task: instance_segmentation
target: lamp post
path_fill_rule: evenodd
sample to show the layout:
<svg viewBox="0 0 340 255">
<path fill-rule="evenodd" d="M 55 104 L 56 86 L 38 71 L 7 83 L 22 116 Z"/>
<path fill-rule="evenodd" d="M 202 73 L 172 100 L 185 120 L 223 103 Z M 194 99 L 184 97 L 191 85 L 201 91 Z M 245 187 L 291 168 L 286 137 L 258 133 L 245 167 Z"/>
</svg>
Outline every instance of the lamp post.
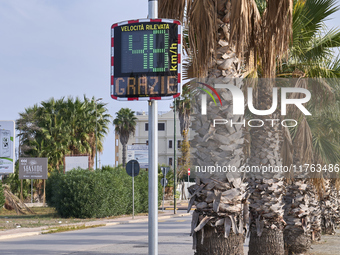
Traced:
<svg viewBox="0 0 340 255">
<path fill-rule="evenodd" d="M 102 98 L 98 98 L 95 102 L 96 119 L 96 123 L 95 136 L 95 150 L 96 166 L 96 171 L 97 169 L 97 102 L 102 100 Z"/>
<path fill-rule="evenodd" d="M 174 105 L 171 107 L 174 111 L 174 145 L 174 158 L 173 162 L 174 176 L 174 184 L 173 188 L 174 196 L 174 214 L 176 214 L 176 185 L 177 180 L 176 163 L 176 99 L 178 98 L 175 98 L 174 101 Z"/>
</svg>

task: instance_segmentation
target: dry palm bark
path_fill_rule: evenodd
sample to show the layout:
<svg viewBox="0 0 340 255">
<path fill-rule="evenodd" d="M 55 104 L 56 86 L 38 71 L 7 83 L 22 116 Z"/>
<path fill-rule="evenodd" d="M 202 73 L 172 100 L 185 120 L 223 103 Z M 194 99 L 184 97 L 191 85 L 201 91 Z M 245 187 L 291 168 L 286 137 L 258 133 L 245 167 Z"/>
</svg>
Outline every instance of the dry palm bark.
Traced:
<svg viewBox="0 0 340 255">
<path fill-rule="evenodd" d="M 254 56 L 254 63 L 251 68 L 258 64 L 257 58 L 261 59 L 262 72 L 265 78 L 275 78 L 276 60 L 281 58 L 288 48 L 288 43 L 291 32 L 293 0 L 281 0 L 267 1 L 267 8 L 261 17 L 254 0 L 225 0 L 207 1 L 195 0 L 187 2 L 188 24 L 189 28 L 188 33 L 193 70 L 196 77 L 209 77 L 202 82 L 210 83 L 211 79 L 218 79 L 218 83 L 228 83 L 231 77 L 240 77 L 241 61 L 247 52 Z M 213 127 L 212 120 L 217 118 L 228 119 L 232 118 L 234 122 L 242 122 L 244 117 L 232 116 L 231 97 L 227 91 L 220 90 L 223 106 L 217 108 L 211 105 L 207 109 L 207 115 L 203 116 L 196 115 L 192 125 L 193 130 L 198 133 L 191 145 L 198 148 L 194 154 L 199 165 L 204 166 L 226 166 L 230 165 L 239 169 L 243 163 L 242 154 L 243 133 L 241 125 L 232 126 L 224 125 Z M 267 218 L 263 218 L 263 211 L 252 210 L 257 216 L 253 218 L 253 223 L 264 224 L 264 231 L 255 238 L 252 243 L 253 247 L 251 254 L 283 254 L 283 239 L 282 230 L 283 214 L 281 197 L 279 193 L 270 189 L 275 187 L 282 195 L 283 185 L 280 179 L 272 178 L 272 182 L 261 192 L 257 192 L 257 182 L 252 185 L 255 199 L 256 195 L 269 211 L 265 213 Z M 280 141 L 280 130 L 275 127 L 274 129 L 265 129 L 260 132 L 252 131 L 258 145 L 252 144 L 251 164 L 257 164 L 257 158 L 266 159 L 271 163 L 280 165 L 279 145 Z M 223 240 L 217 231 L 213 231 L 206 225 L 212 220 L 203 209 L 194 214 L 193 223 L 194 229 L 200 225 L 198 232 L 203 233 L 207 228 L 208 238 L 204 238 L 203 244 L 197 243 L 197 254 L 208 254 L 203 248 L 214 242 L 215 237 L 227 249 L 227 243 L 231 242 L 237 245 L 242 242 L 235 241 L 230 238 Z M 271 106 L 266 98 L 271 95 L 272 85 L 268 84 L 258 90 L 258 102 L 266 107 Z M 231 188 L 235 188 L 233 180 L 235 176 L 228 178 L 224 174 L 213 176 L 218 180 L 225 181 Z M 171 11 L 167 12 L 165 6 L 159 17 L 176 17 Z M 210 207 L 203 202 L 199 205 L 211 211 Z M 197 106 L 192 107 L 201 110 L 200 101 L 197 99 Z M 192 203 L 197 199 L 197 194 L 191 197 Z M 210 254 L 226 254 L 221 250 Z M 237 254 L 238 248 L 227 254 Z M 183 1 L 177 0 L 173 4 L 183 4 Z M 257 202 L 254 198 L 252 204 L 256 206 Z M 226 215 L 222 216 L 217 216 L 222 218 L 227 219 Z M 235 86 L 242 87 L 242 82 Z M 262 151 L 261 146 L 266 146 Z"/>
<path fill-rule="evenodd" d="M 334 186 L 334 180 L 330 179 L 326 179 L 325 182 L 325 192 L 320 202 L 321 210 L 321 221 L 322 233 L 324 234 L 328 234 L 333 235 L 337 232 L 335 232 L 337 219 L 339 216 L 339 210 L 338 212 L 339 207 L 337 199 L 337 191 Z"/>
<path fill-rule="evenodd" d="M 281 59 L 287 51 L 292 32 L 292 23 L 293 1 L 282 0 L 266 1 L 266 8 L 262 15 L 258 15 L 257 8 L 251 8 L 255 5 L 255 1 L 232 1 L 232 15 L 231 19 L 234 23 L 231 27 L 231 38 L 236 37 L 236 45 L 241 49 L 236 52 L 242 52 L 245 46 L 249 50 L 254 49 L 255 55 L 259 58 L 263 77 L 266 81 L 260 82 L 257 86 L 257 95 L 255 100 L 256 104 L 255 108 L 259 110 L 268 110 L 272 105 L 273 87 L 275 87 L 274 81 L 276 69 L 276 61 Z M 249 196 L 251 220 L 250 233 L 249 254 L 255 255 L 271 254 L 284 255 L 283 229 L 284 225 L 283 214 L 283 197 L 285 190 L 282 176 L 271 175 L 267 176 L 260 173 L 254 175 L 248 179 L 250 198 Z M 282 165 L 281 154 L 281 147 L 283 140 L 282 131 L 277 122 L 272 125 L 265 125 L 260 128 L 250 128 L 251 144 L 251 155 L 248 163 L 249 167 L 260 167 L 260 165 L 270 165 L 274 167 Z M 266 124 L 266 119 L 280 119 L 278 111 L 264 116 L 257 116 L 255 117 Z"/>
<path fill-rule="evenodd" d="M 319 241 L 321 240 L 321 233 L 322 235 L 321 228 L 321 213 L 320 202 L 318 192 L 315 187 L 314 184 L 309 195 L 309 205 L 310 215 L 309 215 L 311 227 L 310 228 L 311 234 L 311 238 L 312 242 Z"/>
<path fill-rule="evenodd" d="M 213 126 L 213 119 L 228 119 L 232 112 L 232 98 L 230 92 L 225 89 L 216 89 L 221 97 L 222 105 L 215 105 L 211 99 L 207 99 L 207 115 L 201 115 L 201 101 L 198 97 L 193 104 L 194 113 L 191 127 L 197 134 L 190 143 L 194 151 L 193 164 L 201 167 L 199 176 L 196 185 L 189 190 L 191 194 L 189 208 L 195 203 L 196 209 L 193 215 L 192 229 L 193 241 L 193 247 L 197 254 L 243 254 L 243 245 L 248 218 L 248 205 L 245 198 L 245 185 L 239 177 L 231 174 L 222 173 L 210 175 L 209 173 L 205 174 L 203 167 L 216 166 L 222 167 L 230 165 L 239 169 L 243 162 L 242 151 L 244 140 L 241 125 L 234 127 L 226 125 L 219 125 Z M 197 51 L 203 55 L 208 53 L 211 58 L 209 64 L 208 78 L 199 81 L 212 85 L 218 83 L 229 83 L 232 78 L 241 78 L 241 61 L 237 58 L 234 47 L 230 47 L 228 42 L 230 34 L 229 20 L 230 12 L 230 1 L 219 1 L 217 6 L 209 6 L 203 1 L 195 1 L 191 6 L 191 10 L 202 10 L 198 16 L 192 12 L 188 13 L 191 21 L 200 24 L 199 19 L 208 19 L 207 28 L 216 30 L 215 37 L 211 37 L 209 42 L 200 41 L 196 44 L 197 49 L 208 47 L 211 51 Z M 193 64 L 200 74 L 204 74 L 206 70 L 198 68 L 198 63 L 195 59 Z M 241 89 L 243 84 L 240 79 L 232 81 Z M 233 121 L 243 122 L 243 116 L 234 116 Z M 212 23 L 216 14 L 217 23 Z M 198 60 L 207 57 L 198 55 Z M 188 33 L 190 37 L 200 36 Z"/>
<path fill-rule="evenodd" d="M 9 186 L 5 185 L 3 185 L 4 191 L 5 200 L 6 200 L 5 204 L 9 205 L 11 207 L 15 210 L 17 214 L 24 214 L 29 213 L 34 214 L 34 212 L 29 208 L 16 196 L 11 192 Z"/>
<path fill-rule="evenodd" d="M 191 196 L 188 209 L 189 212 L 193 204 L 197 207 L 193 214 L 191 233 L 193 237 L 193 249 L 197 250 L 196 254 L 243 254 L 243 245 L 245 233 L 247 226 L 244 222 L 248 222 L 248 205 L 245 196 L 246 183 L 242 183 L 240 179 L 232 179 L 230 176 L 230 182 L 227 179 L 201 178 L 196 177 L 196 184 L 189 188 L 189 192 Z"/>
<path fill-rule="evenodd" d="M 285 248 L 289 253 L 287 254 L 298 254 L 306 252 L 310 248 L 311 242 L 311 226 L 310 209 L 311 211 L 310 202 L 310 198 L 313 191 L 313 187 L 311 187 L 306 179 L 295 179 L 293 183 L 287 185 L 286 189 L 285 202 L 285 211 L 284 218 L 286 225 L 284 230 L 284 234 Z"/>
<path fill-rule="evenodd" d="M 284 197 L 284 219 L 286 224 L 284 230 L 284 235 L 285 249 L 288 254 L 302 254 L 309 250 L 311 245 L 311 223 L 310 212 L 312 208 L 310 206 L 310 198 L 313 192 L 313 188 L 308 180 L 307 174 L 304 169 L 303 173 L 296 173 L 292 171 L 285 176 L 287 184 L 286 189 L 286 193 Z M 292 142 L 288 128 L 285 128 L 284 144 L 283 149 L 285 155 L 284 160 L 284 165 L 290 166 L 292 163 L 296 166 L 303 166 L 305 162 L 310 162 L 313 160 L 312 141 L 312 133 L 304 116 L 299 126 L 296 134 Z M 289 107 L 289 112 L 298 119 L 302 115 L 295 109 Z M 298 79 L 295 86 L 307 85 L 307 80 Z"/>
</svg>

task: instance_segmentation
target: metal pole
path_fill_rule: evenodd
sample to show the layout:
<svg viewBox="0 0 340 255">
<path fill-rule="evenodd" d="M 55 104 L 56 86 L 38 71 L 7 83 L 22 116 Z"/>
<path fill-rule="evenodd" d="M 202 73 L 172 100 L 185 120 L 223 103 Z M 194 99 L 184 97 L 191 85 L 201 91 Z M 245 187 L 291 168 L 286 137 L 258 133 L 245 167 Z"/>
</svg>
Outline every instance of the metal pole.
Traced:
<svg viewBox="0 0 340 255">
<path fill-rule="evenodd" d="M 174 165 L 174 186 L 173 190 L 174 196 L 174 214 L 176 214 L 176 184 L 177 180 L 176 163 L 176 97 L 174 100 L 174 161 L 173 159 Z"/>
<path fill-rule="evenodd" d="M 158 102 L 152 99 L 149 103 L 149 218 L 148 234 L 149 242 L 149 255 L 158 255 L 158 135 L 158 127 L 157 104 Z"/>
<path fill-rule="evenodd" d="M 31 179 L 31 203 L 33 203 L 33 179 Z"/>
<path fill-rule="evenodd" d="M 149 201 L 148 228 L 148 255 L 158 255 L 158 105 L 156 100 L 150 100 L 149 103 L 149 136 L 149 184 L 148 188 L 149 194 L 148 203 Z M 148 15 L 150 19 L 158 18 L 158 0 L 148 0 Z"/>
<path fill-rule="evenodd" d="M 23 202 L 23 179 L 21 179 L 21 187 L 20 198 Z"/>
<path fill-rule="evenodd" d="M 163 193 L 163 198 L 162 207 L 162 211 L 164 211 L 164 202 L 165 188 L 165 178 L 164 180 Z"/>
<path fill-rule="evenodd" d="M 95 151 L 96 155 L 95 156 L 96 160 L 95 164 L 96 162 L 96 171 L 97 169 L 97 101 L 95 101 L 96 113 L 96 123 L 95 138 Z"/>
<path fill-rule="evenodd" d="M 132 219 L 134 219 L 134 162 L 132 162 L 132 191 L 133 195 L 132 193 L 133 207 L 133 214 Z"/>
</svg>

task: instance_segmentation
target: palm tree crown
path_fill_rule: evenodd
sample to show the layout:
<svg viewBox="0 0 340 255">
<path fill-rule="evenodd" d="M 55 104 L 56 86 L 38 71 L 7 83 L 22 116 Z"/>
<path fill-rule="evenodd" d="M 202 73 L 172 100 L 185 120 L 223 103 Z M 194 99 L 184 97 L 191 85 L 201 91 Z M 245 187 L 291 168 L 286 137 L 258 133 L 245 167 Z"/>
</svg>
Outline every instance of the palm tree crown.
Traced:
<svg viewBox="0 0 340 255">
<path fill-rule="evenodd" d="M 123 166 L 125 167 L 126 156 L 125 155 L 126 149 L 126 145 L 129 139 L 130 135 L 135 133 L 136 123 L 137 118 L 136 118 L 134 114 L 135 112 L 128 108 L 122 108 L 117 112 L 116 113 L 116 117 L 113 122 L 113 123 L 115 127 L 115 132 L 119 135 L 120 139 L 121 144 L 122 142 L 123 148 Z"/>
</svg>

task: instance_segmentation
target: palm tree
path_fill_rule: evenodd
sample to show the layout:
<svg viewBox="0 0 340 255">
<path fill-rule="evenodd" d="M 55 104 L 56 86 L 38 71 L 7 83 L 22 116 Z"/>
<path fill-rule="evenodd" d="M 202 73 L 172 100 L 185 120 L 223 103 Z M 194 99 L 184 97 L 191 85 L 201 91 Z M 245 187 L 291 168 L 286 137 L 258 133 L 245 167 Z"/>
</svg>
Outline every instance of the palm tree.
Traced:
<svg viewBox="0 0 340 255">
<path fill-rule="evenodd" d="M 188 138 L 188 134 L 190 122 L 191 108 L 192 95 L 190 89 L 190 85 L 189 83 L 184 86 L 183 87 L 182 93 L 180 98 L 178 98 L 174 101 L 176 104 L 176 111 L 178 112 L 180 123 L 180 129 L 183 139 L 181 146 L 181 168 L 179 172 L 179 176 L 183 176 L 183 175 L 187 170 L 190 166 L 190 146 Z"/>
<path fill-rule="evenodd" d="M 320 141 L 326 141 L 324 135 L 322 140 L 317 138 L 325 133 L 310 127 L 311 121 L 314 122 L 317 117 L 321 105 L 325 105 L 324 97 L 331 98 L 333 92 L 330 88 L 331 83 L 325 82 L 307 82 L 307 80 L 302 80 L 302 77 L 308 78 L 313 77 L 334 78 L 339 76 L 339 61 L 333 59 L 332 48 L 340 46 L 340 34 L 339 30 L 326 30 L 322 22 L 339 9 L 332 0 L 314 1 L 316 0 L 308 0 L 306 1 L 296 1 L 294 5 L 293 20 L 293 39 L 290 46 L 290 55 L 282 62 L 278 72 L 278 76 L 291 77 L 300 77 L 296 85 L 305 87 L 314 91 L 313 104 L 309 104 L 308 108 L 313 111 L 313 117 L 309 118 L 299 115 L 292 115 L 299 120 L 298 128 L 292 129 L 293 133 L 286 132 L 285 140 L 285 144 L 291 144 L 291 149 L 287 150 L 283 158 L 290 158 L 295 165 L 314 162 L 320 163 L 326 157 L 333 157 L 337 150 L 333 139 L 328 140 L 325 144 Z M 310 237 L 314 240 L 321 236 L 320 211 L 317 201 L 313 201 L 313 198 L 317 198 L 317 193 L 315 189 L 321 190 L 324 185 L 323 178 L 317 177 L 311 184 L 307 179 L 292 178 L 286 187 L 287 193 L 285 200 L 285 220 L 287 224 L 284 231 L 285 246 L 289 253 L 301 253 L 307 251 L 310 245 Z M 328 153 L 321 155 L 316 151 L 326 151 L 316 147 L 324 144 L 327 149 Z M 304 213 L 296 213 L 296 205 L 304 209 Z M 306 195 L 311 199 L 299 199 Z M 311 84 L 320 85 L 311 87 Z M 324 122 L 319 119 L 320 123 L 326 123 Z M 322 116 L 328 116 L 323 113 Z M 289 164 L 287 161 L 283 164 Z"/>
<path fill-rule="evenodd" d="M 100 153 L 104 147 L 102 146 L 104 137 L 108 132 L 108 126 L 110 122 L 111 115 L 107 114 L 107 109 L 105 106 L 106 104 L 100 102 L 96 102 L 94 96 L 91 100 L 85 97 L 84 98 L 84 106 L 83 117 L 86 121 L 82 127 L 81 132 L 85 134 L 81 140 L 84 146 L 88 147 L 91 157 L 91 165 L 94 166 L 94 161 L 96 150 L 96 142 L 97 144 L 97 149 Z M 97 129 L 97 134 L 95 133 Z"/>
<path fill-rule="evenodd" d="M 116 113 L 116 117 L 113 121 L 113 123 L 115 127 L 115 132 L 119 135 L 120 139 L 121 144 L 122 142 L 123 148 L 123 152 L 122 157 L 123 163 L 123 167 L 125 167 L 126 161 L 126 146 L 128 142 L 130 135 L 135 133 L 136 121 L 137 119 L 134 114 L 134 113 L 135 112 L 128 108 L 122 108 L 117 112 Z"/>
<path fill-rule="evenodd" d="M 40 106 L 36 105 L 33 107 L 26 109 L 24 113 L 20 113 L 20 117 L 17 121 L 17 128 L 20 132 L 20 142 L 21 152 L 28 156 L 37 157 L 49 157 L 49 169 L 58 168 L 62 165 L 64 156 L 68 154 L 75 155 L 80 153 L 91 154 L 92 163 L 94 157 L 96 117 L 97 116 L 97 127 L 98 147 L 100 152 L 102 149 L 102 144 L 104 136 L 108 131 L 108 126 L 110 115 L 108 114 L 104 104 L 100 103 L 97 106 L 97 115 L 95 114 L 95 110 L 94 103 L 84 97 L 84 102 L 77 98 L 74 101 L 71 97 L 66 100 L 63 98 L 58 100 L 52 99 L 42 102 Z"/>
<path fill-rule="evenodd" d="M 258 9 L 255 1 L 216 1 L 208 1 L 189 1 L 187 8 L 188 15 L 187 19 L 189 28 L 188 38 L 193 61 L 192 63 L 194 74 L 199 77 L 209 77 L 204 81 L 209 84 L 212 78 L 218 78 L 220 83 L 226 82 L 227 77 L 240 77 L 242 73 L 240 59 L 245 57 L 247 66 L 251 69 L 260 59 L 263 70 L 263 78 L 275 78 L 276 59 L 281 58 L 288 48 L 288 42 L 291 35 L 292 9 L 293 1 L 267 1 L 266 6 L 263 1 L 258 1 L 265 6 L 263 11 Z M 231 176 L 215 176 L 215 180 L 203 179 L 197 181 L 197 187 L 193 191 L 192 202 L 196 203 L 197 210 L 193 217 L 193 235 L 198 234 L 198 239 L 193 241 L 198 254 L 238 254 L 242 252 L 243 232 L 244 221 L 247 221 L 247 202 L 242 199 L 244 190 L 238 178 Z M 224 119 L 228 116 L 226 109 L 231 110 L 229 96 L 226 90 L 221 90 L 223 101 L 223 110 L 218 106 L 209 107 L 212 111 L 205 116 L 200 117 L 196 115 L 192 127 L 198 134 L 192 143 L 197 149 L 197 160 L 199 165 L 214 165 L 218 162 L 222 165 L 232 165 L 239 168 L 242 163 L 243 132 L 241 128 L 227 127 L 214 128 L 208 116 L 217 116 Z M 283 254 L 283 245 L 282 224 L 280 220 L 282 213 L 276 214 L 276 210 L 269 209 L 270 219 L 256 217 L 256 210 L 252 210 L 253 215 L 250 254 Z M 279 130 L 263 130 L 259 132 L 253 132 L 252 136 L 256 138 L 257 143 L 252 143 L 252 154 L 250 158 L 250 164 L 256 164 L 261 147 L 265 143 L 267 148 L 274 143 L 274 151 L 266 150 L 261 153 L 267 159 L 270 155 L 279 155 L 270 159 L 276 164 L 280 164 L 280 160 L 277 143 L 280 137 Z M 258 103 L 261 110 L 272 104 L 270 100 L 273 84 L 268 82 L 258 87 Z M 159 17 L 182 18 L 183 13 L 176 12 L 176 8 L 171 9 L 169 1 L 161 1 Z M 209 190 L 215 190 L 214 207 L 206 206 L 207 202 L 211 200 L 211 196 L 201 196 L 202 189 L 209 186 Z M 217 227 L 224 224 L 226 239 L 211 228 L 210 224 Z M 222 195 L 229 192 L 234 194 L 235 201 L 220 200 Z M 255 231 L 255 219 L 259 220 L 260 225 L 264 224 L 263 231 Z M 176 6 L 182 6 L 184 1 L 171 1 Z M 244 118 L 240 117 L 232 121 L 242 122 Z M 268 131 L 275 134 L 272 138 L 268 138 Z M 277 190 L 281 191 L 283 186 L 280 182 Z M 253 198 L 251 206 L 256 206 L 256 200 Z M 274 208 L 281 205 L 280 200 L 277 206 L 273 200 Z M 238 82 L 237 87 L 243 87 L 242 82 Z M 228 230 L 232 224 L 231 236 Z M 264 200 L 261 194 L 257 199 Z M 215 214 L 221 209 L 224 213 Z M 219 148 L 214 154 L 210 152 Z M 198 227 L 194 226 L 199 221 Z M 254 191 L 252 195 L 258 195 Z"/>
</svg>

